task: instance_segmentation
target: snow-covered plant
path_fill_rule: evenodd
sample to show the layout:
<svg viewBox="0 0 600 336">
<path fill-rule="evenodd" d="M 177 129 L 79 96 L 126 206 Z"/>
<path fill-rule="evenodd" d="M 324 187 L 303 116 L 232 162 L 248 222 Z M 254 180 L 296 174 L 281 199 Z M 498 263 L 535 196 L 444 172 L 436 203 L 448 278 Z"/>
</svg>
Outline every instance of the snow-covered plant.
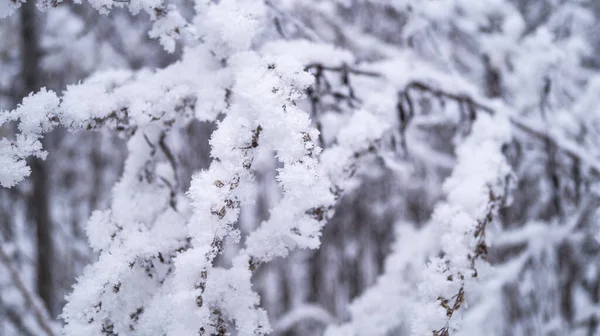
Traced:
<svg viewBox="0 0 600 336">
<path fill-rule="evenodd" d="M 420 298 L 425 306 L 416 308 L 413 330 L 416 334 L 424 334 L 431 330 L 436 335 L 448 335 L 460 328 L 460 315 L 468 303 L 472 279 L 478 279 L 482 264 L 487 258 L 486 228 L 494 221 L 500 208 L 507 197 L 511 172 L 510 168 L 503 155 L 502 148 L 510 139 L 509 125 L 507 120 L 489 118 L 482 114 L 474 125 L 470 136 L 457 150 L 457 164 L 453 172 L 444 185 L 447 201 L 437 206 L 432 218 L 432 225 L 439 225 L 441 257 L 432 258 L 424 271 L 422 282 L 419 286 Z"/>
<path fill-rule="evenodd" d="M 403 188 L 422 189 L 423 201 L 401 200 L 406 213 L 411 201 L 429 218 L 400 220 L 393 249 L 378 280 L 349 306 L 350 320 L 326 327 L 326 335 L 384 335 L 400 333 L 443 336 L 482 329 L 486 319 L 511 297 L 502 293 L 509 284 L 539 282 L 525 264 L 555 265 L 564 262 L 580 271 L 581 263 L 555 256 L 555 249 L 572 249 L 583 240 L 578 233 L 589 231 L 593 202 L 583 206 L 580 197 L 600 172 L 597 154 L 587 154 L 597 143 L 597 116 L 585 116 L 596 105 L 597 74 L 580 66 L 591 50 L 584 36 L 593 21 L 585 3 L 548 1 L 554 11 L 538 23 L 529 20 L 519 1 L 496 0 L 394 1 L 329 1 L 195 0 L 192 4 L 145 0 L 91 0 L 85 3 L 103 15 L 122 9 L 149 19 L 148 34 L 177 59 L 162 68 L 144 64 L 138 49 L 131 58 L 116 56 L 134 48 L 123 41 L 138 41 L 126 27 L 147 27 L 124 18 L 122 10 L 113 18 L 123 30 L 98 24 L 87 30 L 81 18 L 57 1 L 37 2 L 38 9 L 56 13 L 45 22 L 49 33 L 41 42 L 45 51 L 41 66 L 50 74 L 72 65 L 80 76 L 101 67 L 76 85 L 45 87 L 27 94 L 16 108 L 0 112 L 0 125 L 16 125 L 19 131 L 0 140 L 0 184 L 10 189 L 32 174 L 27 159 L 47 157 L 41 139 L 53 130 L 110 132 L 126 140 L 127 154 L 122 175 L 112 189 L 108 208 L 93 211 L 85 231 L 96 258 L 77 280 L 62 314 L 64 335 L 262 335 L 292 329 L 291 323 L 272 323 L 273 315 L 262 306 L 255 275 L 274 261 L 321 247 L 324 227 L 334 217 L 346 195 L 359 194 L 361 179 L 396 176 L 386 183 Z M 209 164 L 189 178 L 184 160 L 191 150 L 184 134 L 198 122 L 212 123 Z M 18 284 L 21 301 L 35 307 L 35 327 L 52 336 L 55 327 L 33 293 L 19 280 L 3 248 L 1 260 Z M 245 214 L 262 196 L 259 179 L 273 168 L 277 192 L 256 226 L 243 226 Z M 84 44 L 102 40 L 103 27 L 121 40 L 107 39 L 92 62 L 69 51 L 68 38 Z M 569 282 L 568 294 L 577 290 L 592 293 L 591 284 L 599 272 L 595 269 Z M 595 318 L 593 298 L 584 307 L 571 310 L 559 324 Z M 11 1 L 0 5 L 0 17 L 11 17 L 25 2 Z M 493 259 L 496 250 L 522 255 L 507 262 Z M 562 280 L 548 285 L 548 292 L 557 293 Z M 522 235 L 504 229 L 525 224 Z M 71 16 L 62 37 L 57 25 Z M 393 220 L 410 217 L 398 209 Z M 530 293 L 534 290 L 517 286 L 515 293 Z M 524 253 L 513 245 L 531 244 Z M 517 333 L 530 330 L 515 323 Z M 559 315 L 554 311 L 542 310 L 540 314 Z M 539 241 L 537 233 L 553 238 Z M 384 212 L 374 203 L 371 212 Z M 512 266 L 519 271 L 498 272 Z"/>
</svg>

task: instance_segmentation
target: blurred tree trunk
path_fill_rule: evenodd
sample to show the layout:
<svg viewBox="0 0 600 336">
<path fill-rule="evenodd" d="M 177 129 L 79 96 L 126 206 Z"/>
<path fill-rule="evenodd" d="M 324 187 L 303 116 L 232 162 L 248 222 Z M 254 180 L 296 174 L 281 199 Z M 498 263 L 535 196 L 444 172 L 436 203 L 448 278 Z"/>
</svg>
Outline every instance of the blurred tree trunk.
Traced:
<svg viewBox="0 0 600 336">
<path fill-rule="evenodd" d="M 48 176 L 46 167 L 43 160 L 33 159 L 30 164 L 32 170 L 31 175 L 32 189 L 28 199 L 29 212 L 36 229 L 36 249 L 37 253 L 36 268 L 36 289 L 51 315 L 55 315 L 55 306 L 52 265 L 54 251 L 52 237 L 52 224 L 50 216 L 48 200 Z M 22 77 L 22 92 L 21 96 L 26 97 L 31 91 L 37 91 L 41 86 L 41 79 L 39 63 L 40 54 L 39 49 L 39 36 L 37 30 L 37 23 L 35 3 L 28 1 L 22 5 L 20 12 L 21 18 L 21 33 Z"/>
</svg>

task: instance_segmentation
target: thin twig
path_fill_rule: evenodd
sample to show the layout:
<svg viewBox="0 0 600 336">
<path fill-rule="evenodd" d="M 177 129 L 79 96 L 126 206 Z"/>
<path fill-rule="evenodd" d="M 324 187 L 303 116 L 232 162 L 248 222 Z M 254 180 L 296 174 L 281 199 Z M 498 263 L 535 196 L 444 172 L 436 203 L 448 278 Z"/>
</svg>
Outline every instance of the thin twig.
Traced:
<svg viewBox="0 0 600 336">
<path fill-rule="evenodd" d="M 352 68 L 347 65 L 337 66 L 339 67 L 331 66 L 327 66 L 317 63 L 312 63 L 305 66 L 305 70 L 309 70 L 314 68 L 319 69 L 330 71 L 339 72 L 347 71 L 349 73 L 357 75 L 372 77 L 383 77 L 380 73 Z"/>
<path fill-rule="evenodd" d="M 276 6 L 270 1 L 266 0 L 265 3 L 270 8 L 279 15 L 287 20 L 295 26 L 310 40 L 316 42 L 323 42 L 323 39 L 311 28 L 293 16 L 285 12 Z"/>
<path fill-rule="evenodd" d="M 0 242 L 0 260 L 8 270 L 12 280 L 23 297 L 26 303 L 32 310 L 36 320 L 40 326 L 48 336 L 53 336 L 55 335 L 48 320 L 49 315 L 45 308 L 40 303 L 39 299 L 37 299 L 35 294 L 28 290 L 16 269 L 13 266 L 8 255 L 4 249 L 4 246 Z"/>
<path fill-rule="evenodd" d="M 165 155 L 169 162 L 173 171 L 175 186 L 174 185 L 175 190 L 178 190 L 179 186 L 179 182 L 177 165 L 175 157 L 170 149 L 166 144 L 165 140 L 166 136 L 166 133 L 161 133 L 160 137 L 159 138 L 159 146 L 162 151 Z"/>
</svg>

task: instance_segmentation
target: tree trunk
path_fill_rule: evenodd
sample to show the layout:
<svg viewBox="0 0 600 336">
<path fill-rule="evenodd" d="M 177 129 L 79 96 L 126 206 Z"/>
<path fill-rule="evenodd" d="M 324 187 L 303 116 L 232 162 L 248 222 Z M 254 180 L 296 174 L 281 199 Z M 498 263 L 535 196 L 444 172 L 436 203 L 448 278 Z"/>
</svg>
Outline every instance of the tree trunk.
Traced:
<svg viewBox="0 0 600 336">
<path fill-rule="evenodd" d="M 37 257 L 36 272 L 37 276 L 36 283 L 36 289 L 51 315 L 55 315 L 54 285 L 52 267 L 54 250 L 52 236 L 52 224 L 49 211 L 48 196 L 48 176 L 46 167 L 43 160 L 38 159 L 30 160 L 32 189 L 28 202 L 29 211 L 36 229 L 36 239 Z M 20 10 L 21 20 L 22 84 L 22 96 L 26 96 L 31 92 L 40 89 L 41 79 L 39 65 L 39 37 L 36 26 L 37 22 L 35 2 L 29 1 L 22 5 Z"/>
</svg>

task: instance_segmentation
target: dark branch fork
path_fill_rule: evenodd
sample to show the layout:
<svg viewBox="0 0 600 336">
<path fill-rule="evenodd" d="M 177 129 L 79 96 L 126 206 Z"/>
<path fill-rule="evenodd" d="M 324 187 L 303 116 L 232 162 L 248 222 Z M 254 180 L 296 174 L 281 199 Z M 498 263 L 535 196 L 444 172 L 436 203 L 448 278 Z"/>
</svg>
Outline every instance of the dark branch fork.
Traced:
<svg viewBox="0 0 600 336">
<path fill-rule="evenodd" d="M 478 111 L 490 114 L 497 113 L 496 109 L 478 101 L 468 94 L 451 92 L 417 80 L 413 80 L 406 85 L 403 90 L 399 91 L 397 106 L 401 135 L 406 128 L 415 114 L 412 92 L 428 94 L 436 98 L 454 101 L 462 108 L 466 107 L 469 117 L 474 120 Z M 578 174 L 581 166 L 586 166 L 596 175 L 600 175 L 600 163 L 586 155 L 586 151 L 576 143 L 566 139 L 559 138 L 547 131 L 536 127 L 509 114 L 509 121 L 515 128 L 527 135 L 537 139 L 566 155 L 577 165 Z M 311 63 L 304 68 L 311 71 L 318 78 L 314 86 L 318 89 L 325 72 L 333 72 L 338 73 L 344 78 L 349 78 L 349 75 L 377 78 L 385 78 L 383 74 L 373 71 L 362 70 L 343 64 L 339 66 L 329 66 L 317 63 Z M 306 91 L 313 104 L 313 118 L 316 114 L 317 104 L 321 97 L 314 97 L 319 91 L 314 88 L 310 88 Z M 360 99 L 355 97 L 338 97 L 333 90 L 329 89 L 323 92 L 339 99 L 352 100 L 360 103 Z M 348 80 L 342 81 L 344 85 L 349 87 L 349 91 L 353 94 L 355 92 Z M 320 127 L 317 120 L 317 127 Z"/>
</svg>

